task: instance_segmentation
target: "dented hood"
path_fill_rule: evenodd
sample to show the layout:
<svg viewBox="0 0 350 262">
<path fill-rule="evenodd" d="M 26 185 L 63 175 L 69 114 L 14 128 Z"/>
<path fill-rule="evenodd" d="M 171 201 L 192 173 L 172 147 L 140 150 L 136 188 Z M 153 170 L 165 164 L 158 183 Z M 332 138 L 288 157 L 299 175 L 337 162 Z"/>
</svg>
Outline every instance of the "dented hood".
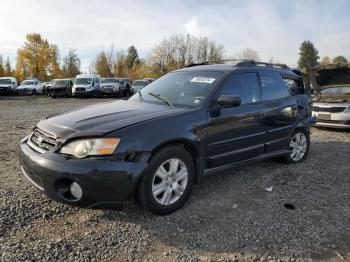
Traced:
<svg viewBox="0 0 350 262">
<path fill-rule="evenodd" d="M 322 90 L 331 86 L 350 86 L 350 64 L 329 64 L 331 65 L 326 65 L 320 66 L 314 69 L 311 75 L 312 84 L 315 91 L 319 92 Z"/>
<path fill-rule="evenodd" d="M 79 136 L 101 136 L 122 128 L 154 119 L 184 112 L 190 109 L 182 108 L 173 108 L 166 105 L 120 100 L 119 101 L 98 104 L 70 111 L 50 117 L 39 122 L 37 126 L 40 129 L 54 135 L 59 139 L 64 140 Z"/>
</svg>

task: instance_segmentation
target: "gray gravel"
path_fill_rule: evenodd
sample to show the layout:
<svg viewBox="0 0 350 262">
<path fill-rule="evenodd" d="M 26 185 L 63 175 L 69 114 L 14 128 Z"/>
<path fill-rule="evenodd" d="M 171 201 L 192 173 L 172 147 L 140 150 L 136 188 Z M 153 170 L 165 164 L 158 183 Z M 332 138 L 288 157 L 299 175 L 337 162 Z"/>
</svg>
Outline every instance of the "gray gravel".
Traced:
<svg viewBox="0 0 350 262">
<path fill-rule="evenodd" d="M 50 114 L 86 105 L 107 101 L 109 99 L 52 99 L 41 97 L 0 97 L 0 244 L 0 256 L 3 261 L 194 261 L 312 261 L 341 261 L 350 260 L 350 132 L 321 129 L 312 129 L 312 147 L 308 158 L 305 162 L 295 165 L 286 165 L 271 161 L 267 161 L 245 166 L 238 167 L 232 171 L 207 177 L 197 186 L 187 204 L 176 213 L 163 217 L 157 217 L 143 211 L 131 202 L 123 212 L 81 209 L 60 204 L 48 199 L 25 180 L 21 175 L 17 157 L 17 148 L 20 139 L 30 132 L 31 127 L 39 120 Z M 284 204 L 292 204 L 296 209 L 285 209 Z M 271 193 L 264 189 L 272 186 Z"/>
</svg>

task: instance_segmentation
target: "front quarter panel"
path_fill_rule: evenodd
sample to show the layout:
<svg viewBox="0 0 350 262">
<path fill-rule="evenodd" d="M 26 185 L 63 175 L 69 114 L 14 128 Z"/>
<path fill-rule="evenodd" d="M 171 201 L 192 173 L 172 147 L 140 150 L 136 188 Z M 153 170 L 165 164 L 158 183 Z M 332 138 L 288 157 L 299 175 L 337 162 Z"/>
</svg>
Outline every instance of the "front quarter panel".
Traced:
<svg viewBox="0 0 350 262">
<path fill-rule="evenodd" d="M 117 153 L 134 152 L 151 152 L 160 147 L 169 143 L 185 141 L 190 143 L 194 146 L 199 154 L 204 154 L 204 146 L 207 133 L 206 129 L 207 125 L 206 111 L 203 109 L 190 109 L 185 112 L 148 121 L 125 128 L 119 130 L 110 134 L 111 137 L 119 137 L 121 140 L 120 144 L 117 149 Z"/>
</svg>

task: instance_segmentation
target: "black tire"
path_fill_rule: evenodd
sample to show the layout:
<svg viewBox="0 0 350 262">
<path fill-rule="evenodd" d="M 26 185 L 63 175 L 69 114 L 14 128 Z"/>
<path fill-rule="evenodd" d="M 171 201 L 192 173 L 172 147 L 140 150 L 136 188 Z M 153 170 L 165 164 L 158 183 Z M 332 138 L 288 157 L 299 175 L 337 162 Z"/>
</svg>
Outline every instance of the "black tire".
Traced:
<svg viewBox="0 0 350 262">
<path fill-rule="evenodd" d="M 306 149 L 303 156 L 299 159 L 297 160 L 292 158 L 292 153 L 286 156 L 281 159 L 284 163 L 289 164 L 298 163 L 304 161 L 307 157 L 308 153 L 310 149 L 310 134 L 308 130 L 304 129 L 296 129 L 290 138 L 288 144 L 288 148 L 289 150 L 293 149 L 290 147 L 291 142 L 295 136 L 299 133 L 303 134 L 305 136 L 306 140 Z"/>
<path fill-rule="evenodd" d="M 154 214 L 161 215 L 165 215 L 173 212 L 182 207 L 187 200 L 193 188 L 194 183 L 195 179 L 195 168 L 193 160 L 190 154 L 184 149 L 180 146 L 167 146 L 159 151 L 151 158 L 150 163 L 144 174 L 140 180 L 136 192 L 136 201 L 140 206 Z M 188 178 L 186 187 L 179 199 L 173 203 L 168 205 L 163 205 L 157 202 L 152 192 L 152 185 L 155 174 L 157 170 L 163 163 L 172 158 L 176 158 L 182 161 L 185 165 L 187 169 L 188 174 Z"/>
<path fill-rule="evenodd" d="M 32 95 L 36 95 L 37 93 L 35 89 L 32 91 Z"/>
</svg>

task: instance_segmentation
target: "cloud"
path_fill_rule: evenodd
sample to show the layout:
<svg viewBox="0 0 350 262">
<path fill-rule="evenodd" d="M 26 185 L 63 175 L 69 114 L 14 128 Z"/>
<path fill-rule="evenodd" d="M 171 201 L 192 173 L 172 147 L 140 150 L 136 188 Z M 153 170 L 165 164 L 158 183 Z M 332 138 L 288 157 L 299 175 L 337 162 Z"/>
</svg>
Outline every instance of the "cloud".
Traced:
<svg viewBox="0 0 350 262">
<path fill-rule="evenodd" d="M 191 35 L 193 35 L 197 37 L 201 36 L 200 30 L 198 26 L 197 20 L 194 18 L 193 18 L 185 24 L 185 28 L 187 33 Z"/>
<path fill-rule="evenodd" d="M 156 0 L 152 1 L 74 0 L 1 0 L 2 11 L 0 23 L 0 55 L 9 56 L 14 64 L 17 49 L 23 45 L 26 33 L 37 32 L 59 47 L 62 57 L 66 55 L 70 48 L 76 49 L 83 63 L 83 70 L 88 68 L 91 61 L 101 49 L 108 49 L 113 42 L 115 50 L 124 49 L 131 45 L 135 45 L 141 56 L 146 56 L 155 44 L 172 34 L 192 34 L 198 36 L 205 36 L 225 46 L 226 54 L 233 55 L 248 47 L 255 49 L 263 60 L 269 60 L 271 56 L 280 61 L 295 66 L 298 58 L 298 50 L 302 41 L 310 39 L 320 51 L 320 56 L 328 55 L 332 57 L 339 55 L 343 55 L 350 58 L 350 18 L 348 14 L 350 7 L 350 1 L 346 0 L 329 1 L 323 0 L 294 1 L 256 0 L 224 0 L 219 3 L 212 1 L 202 0 L 200 5 L 195 1 L 190 0 L 168 1 Z"/>
</svg>

